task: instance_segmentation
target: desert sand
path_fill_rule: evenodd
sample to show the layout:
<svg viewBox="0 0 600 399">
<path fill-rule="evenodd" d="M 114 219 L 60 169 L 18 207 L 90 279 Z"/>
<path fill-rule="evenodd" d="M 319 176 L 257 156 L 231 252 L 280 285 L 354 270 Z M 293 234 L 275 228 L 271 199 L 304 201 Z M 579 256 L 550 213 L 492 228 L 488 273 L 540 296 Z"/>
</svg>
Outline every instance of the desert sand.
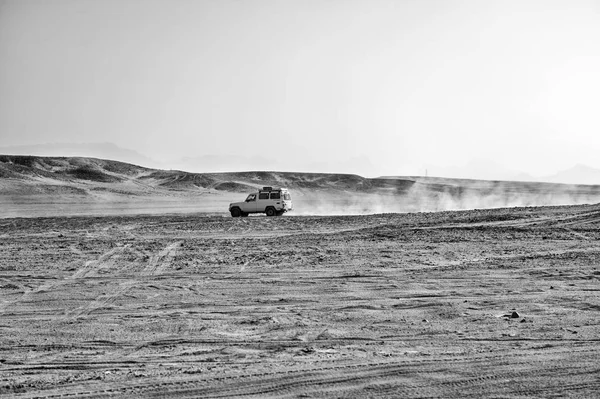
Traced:
<svg viewBox="0 0 600 399">
<path fill-rule="evenodd" d="M 0 220 L 0 396 L 23 398 L 86 397 L 350 397 L 442 397 L 446 398 L 595 397 L 600 391 L 600 285 L 600 205 L 517 207 L 455 211 L 335 215 L 335 212 L 371 213 L 377 209 L 366 207 L 378 198 L 396 204 L 413 195 L 407 206 L 441 207 L 441 200 L 468 198 L 461 194 L 487 192 L 509 201 L 529 192 L 528 200 L 556 198 L 558 193 L 593 197 L 598 187 L 530 186 L 507 182 L 421 181 L 417 178 L 372 180 L 344 175 L 257 174 L 220 175 L 200 183 L 205 176 L 134 169 L 102 176 L 107 161 L 36 159 L 29 166 L 7 161 L 2 164 L 3 210 Z M 300 195 L 294 197 L 296 216 L 232 218 L 220 207 L 241 193 L 240 185 L 259 184 L 261 178 L 286 180 Z M 76 162 L 105 165 L 78 176 Z M 414 203 L 416 183 L 430 193 Z M 51 171 L 42 164 L 65 163 Z M 307 215 L 311 212 L 334 212 L 329 216 Z M 198 209 L 199 203 L 214 207 Z"/>
<path fill-rule="evenodd" d="M 106 396 L 214 397 L 583 397 L 597 396 L 599 389 L 600 325 L 599 206 L 575 206 L 426 213 L 322 217 L 251 217 L 242 219 L 196 214 L 181 215 L 31 218 L 3 219 L 0 224 L 0 394 L 13 397 Z"/>
</svg>

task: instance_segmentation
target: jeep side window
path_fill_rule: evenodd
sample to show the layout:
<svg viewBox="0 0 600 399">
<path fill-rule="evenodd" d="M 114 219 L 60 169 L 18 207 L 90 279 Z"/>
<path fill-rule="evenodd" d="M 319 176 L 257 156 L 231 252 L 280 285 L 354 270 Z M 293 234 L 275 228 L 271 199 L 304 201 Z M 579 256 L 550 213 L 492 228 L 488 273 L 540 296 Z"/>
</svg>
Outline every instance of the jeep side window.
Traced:
<svg viewBox="0 0 600 399">
<path fill-rule="evenodd" d="M 280 199 L 280 192 L 271 192 L 270 197 L 270 199 Z"/>
<path fill-rule="evenodd" d="M 269 199 L 269 192 L 260 192 L 259 195 L 259 200 L 262 200 Z"/>
<path fill-rule="evenodd" d="M 246 202 L 251 202 L 256 200 L 256 196 L 255 194 L 251 194 L 247 196 Z"/>
</svg>

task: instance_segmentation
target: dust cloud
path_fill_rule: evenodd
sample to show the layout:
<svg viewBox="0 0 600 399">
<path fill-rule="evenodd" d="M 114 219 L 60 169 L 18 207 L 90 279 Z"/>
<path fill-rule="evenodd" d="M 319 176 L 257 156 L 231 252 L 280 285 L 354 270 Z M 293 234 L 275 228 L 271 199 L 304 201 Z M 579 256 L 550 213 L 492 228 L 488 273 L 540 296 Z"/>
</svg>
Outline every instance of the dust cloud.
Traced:
<svg viewBox="0 0 600 399">
<path fill-rule="evenodd" d="M 385 213 L 433 212 L 461 210 L 520 207 L 591 204 L 600 202 L 600 189 L 594 185 L 581 188 L 573 188 L 553 187 L 549 190 L 545 190 L 543 186 L 532 185 L 531 187 L 508 187 L 501 185 L 472 188 L 467 188 L 458 186 L 436 187 L 416 184 L 406 193 L 401 195 L 345 192 L 333 194 L 328 192 L 314 193 L 308 193 L 294 197 L 294 211 L 289 215 L 305 216 L 363 215 Z"/>
<path fill-rule="evenodd" d="M 584 186 L 532 183 L 464 181 L 459 184 L 442 184 L 436 181 L 418 182 L 402 189 L 384 189 L 363 191 L 332 189 L 291 189 L 294 209 L 285 216 L 326 216 L 363 215 L 387 213 L 436 212 L 442 211 L 555 205 L 576 205 L 600 203 L 600 186 Z M 0 218 L 66 216 L 104 216 L 162 214 L 197 214 L 229 216 L 228 207 L 230 202 L 242 201 L 248 193 L 183 191 L 157 195 L 125 193 L 102 190 L 88 190 L 86 195 L 50 192 L 0 195 Z"/>
</svg>

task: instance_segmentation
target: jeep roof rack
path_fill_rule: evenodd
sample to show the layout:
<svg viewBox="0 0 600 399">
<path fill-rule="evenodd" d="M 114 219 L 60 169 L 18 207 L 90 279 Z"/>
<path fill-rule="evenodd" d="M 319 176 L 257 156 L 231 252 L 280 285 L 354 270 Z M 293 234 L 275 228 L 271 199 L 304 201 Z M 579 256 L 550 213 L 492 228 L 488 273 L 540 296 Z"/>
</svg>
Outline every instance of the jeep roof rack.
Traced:
<svg viewBox="0 0 600 399">
<path fill-rule="evenodd" d="M 282 191 L 286 190 L 287 192 L 287 188 L 281 187 L 275 188 L 268 186 L 266 186 L 259 190 L 259 191 L 263 192 L 278 191 Z"/>
</svg>

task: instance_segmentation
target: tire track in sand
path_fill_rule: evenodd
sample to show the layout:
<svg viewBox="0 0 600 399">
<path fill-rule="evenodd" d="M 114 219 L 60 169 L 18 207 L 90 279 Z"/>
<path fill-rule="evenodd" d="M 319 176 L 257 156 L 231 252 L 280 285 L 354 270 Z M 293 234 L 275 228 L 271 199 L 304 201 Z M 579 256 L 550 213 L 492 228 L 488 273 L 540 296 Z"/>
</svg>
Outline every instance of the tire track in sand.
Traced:
<svg viewBox="0 0 600 399">
<path fill-rule="evenodd" d="M 110 250 L 100 256 L 97 260 L 93 261 L 89 261 L 85 262 L 84 266 L 79 269 L 71 276 L 67 279 L 81 279 L 87 277 L 91 273 L 97 273 L 97 271 L 104 268 L 118 258 L 130 245 L 128 245 L 117 247 Z"/>
<path fill-rule="evenodd" d="M 62 280 L 54 280 L 46 282 L 39 286 L 29 290 L 25 290 L 20 297 L 12 301 L 6 301 L 0 304 L 0 314 L 4 313 L 6 308 L 20 302 L 27 300 L 32 296 L 40 293 L 53 290 L 68 283 L 73 280 L 83 279 L 90 274 L 94 273 L 110 264 L 122 254 L 130 245 L 126 245 L 113 248 L 101 255 L 96 260 L 86 261 L 83 266 L 78 269 L 75 273 Z"/>
<path fill-rule="evenodd" d="M 285 397 L 393 397 L 477 398 L 487 395 L 504 397 L 516 392 L 526 396 L 539 396 L 559 390 L 567 384 L 578 387 L 587 392 L 593 391 L 598 384 L 597 375 L 598 369 L 591 355 L 584 351 L 576 351 L 581 364 L 574 369 L 565 367 L 559 360 L 565 355 L 564 351 L 550 352 L 550 360 L 542 358 L 531 359 L 531 354 L 503 354 L 464 356 L 454 356 L 438 359 L 400 359 L 387 361 L 340 364 L 325 363 L 302 369 L 274 369 L 260 373 L 233 373 L 204 376 L 147 379 L 143 381 L 123 381 L 110 387 L 74 387 L 73 391 L 56 395 L 50 394 L 38 397 L 48 398 L 70 396 L 103 398 L 119 396 L 170 397 L 176 398 L 191 397 L 213 398 L 246 397 L 250 398 Z M 531 384 L 515 387 L 514 381 L 525 377 Z M 556 381 L 547 377 L 557 375 Z"/>
<path fill-rule="evenodd" d="M 90 302 L 85 306 L 81 307 L 66 315 L 69 318 L 73 318 L 89 316 L 93 312 L 106 306 L 115 301 L 133 287 L 139 283 L 139 279 L 135 279 L 120 283 L 111 293 L 104 295 L 100 295 Z M 170 266 L 177 253 L 177 248 L 181 247 L 182 241 L 178 241 L 169 245 L 163 249 L 157 254 L 151 257 L 148 263 L 139 275 L 140 278 L 158 275 Z"/>
<path fill-rule="evenodd" d="M 166 247 L 156 255 L 151 258 L 147 266 L 142 270 L 141 275 L 144 276 L 149 276 L 161 274 L 165 269 L 169 267 L 177 252 L 177 248 L 181 246 L 182 241 L 178 241 L 171 244 Z"/>
</svg>

